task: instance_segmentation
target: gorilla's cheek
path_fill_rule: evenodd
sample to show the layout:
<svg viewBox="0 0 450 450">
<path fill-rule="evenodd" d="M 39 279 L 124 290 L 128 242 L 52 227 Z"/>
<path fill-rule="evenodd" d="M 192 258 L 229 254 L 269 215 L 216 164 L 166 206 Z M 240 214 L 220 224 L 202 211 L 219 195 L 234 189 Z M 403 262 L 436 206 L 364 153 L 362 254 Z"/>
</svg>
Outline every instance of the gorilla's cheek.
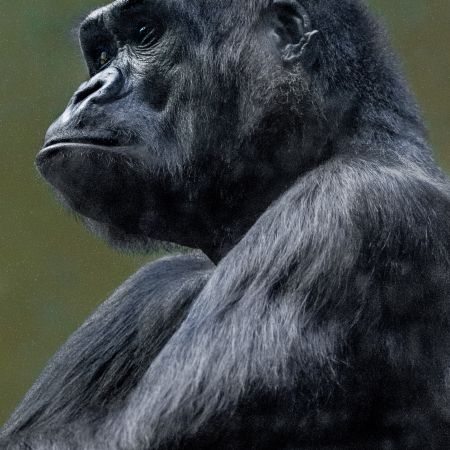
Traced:
<svg viewBox="0 0 450 450">
<path fill-rule="evenodd" d="M 130 158 L 125 158 L 111 152 L 88 148 L 84 149 L 67 149 L 38 157 L 37 162 L 38 169 L 45 178 L 58 192 L 66 204 L 76 212 L 91 219 L 104 223 L 108 223 L 127 228 L 129 232 L 138 225 L 140 215 L 144 207 L 144 196 L 143 187 L 145 186 L 144 175 L 137 170 L 138 165 Z"/>
</svg>

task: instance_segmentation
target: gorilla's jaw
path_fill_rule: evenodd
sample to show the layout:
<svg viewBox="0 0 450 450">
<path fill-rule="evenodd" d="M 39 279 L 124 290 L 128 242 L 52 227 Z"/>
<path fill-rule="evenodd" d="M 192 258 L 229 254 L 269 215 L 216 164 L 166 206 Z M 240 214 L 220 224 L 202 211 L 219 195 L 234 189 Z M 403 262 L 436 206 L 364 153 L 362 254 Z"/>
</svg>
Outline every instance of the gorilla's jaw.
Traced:
<svg viewBox="0 0 450 450">
<path fill-rule="evenodd" d="M 126 232 L 134 234 L 138 232 L 139 217 L 144 207 L 144 174 L 137 169 L 139 165 L 136 158 L 138 149 L 81 143 L 71 143 L 65 142 L 45 146 L 37 156 L 36 163 L 39 171 L 55 190 L 66 205 L 80 215 L 98 222 L 112 224 L 117 227 L 123 228 Z"/>
<path fill-rule="evenodd" d="M 153 250 L 162 244 L 166 248 L 169 244 L 174 244 L 201 249 L 214 260 L 221 259 L 216 257 L 215 242 L 220 240 L 222 248 L 226 240 L 219 235 L 220 228 L 206 210 L 199 208 L 195 196 L 187 196 L 186 191 L 193 193 L 194 188 L 186 186 L 185 176 L 176 177 L 162 170 L 150 170 L 154 165 L 146 156 L 148 148 L 141 146 L 111 146 L 88 143 L 49 141 L 36 158 L 37 169 L 55 191 L 57 199 L 66 207 L 80 216 L 89 229 L 102 236 L 115 247 L 141 251 Z"/>
</svg>

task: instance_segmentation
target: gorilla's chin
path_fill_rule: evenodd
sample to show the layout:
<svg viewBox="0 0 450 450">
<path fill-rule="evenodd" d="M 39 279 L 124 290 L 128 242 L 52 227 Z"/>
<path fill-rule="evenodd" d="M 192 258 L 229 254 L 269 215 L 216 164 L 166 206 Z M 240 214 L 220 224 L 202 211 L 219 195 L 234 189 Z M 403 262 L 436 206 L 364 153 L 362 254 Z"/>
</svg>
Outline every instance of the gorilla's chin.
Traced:
<svg viewBox="0 0 450 450">
<path fill-rule="evenodd" d="M 45 147 L 37 156 L 36 163 L 38 169 L 42 175 L 58 193 L 58 197 L 70 208 L 79 214 L 100 223 L 110 224 L 123 229 L 128 233 L 136 233 L 139 224 L 140 214 L 144 207 L 144 194 L 143 189 L 145 185 L 144 174 L 140 171 L 138 162 L 120 147 L 120 153 L 112 147 L 87 144 L 69 143 L 62 143 Z"/>
</svg>

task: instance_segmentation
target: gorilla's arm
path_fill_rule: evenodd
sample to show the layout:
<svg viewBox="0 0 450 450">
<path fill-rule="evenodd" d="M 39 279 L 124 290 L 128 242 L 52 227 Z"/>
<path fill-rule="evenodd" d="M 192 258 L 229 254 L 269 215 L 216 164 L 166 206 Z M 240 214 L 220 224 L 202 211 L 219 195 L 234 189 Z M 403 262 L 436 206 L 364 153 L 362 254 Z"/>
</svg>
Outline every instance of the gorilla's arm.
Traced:
<svg viewBox="0 0 450 450">
<path fill-rule="evenodd" d="M 122 408 L 124 400 L 144 374 L 149 365 L 185 317 L 192 301 L 204 285 L 209 276 L 212 265 L 206 258 L 199 256 L 177 256 L 163 259 L 145 266 L 121 286 L 68 341 L 54 357 L 4 428 L 0 440 L 0 449 L 10 443 L 12 449 L 28 443 L 34 449 L 42 436 L 42 448 L 49 449 L 53 430 L 66 430 L 68 434 L 65 441 L 70 442 L 70 428 L 75 424 L 88 427 L 82 437 L 87 438 L 87 429 L 91 428 L 110 411 Z M 61 442 L 56 448 L 63 448 Z"/>
<path fill-rule="evenodd" d="M 267 393 L 305 392 L 305 402 L 297 402 L 295 413 L 306 418 L 319 405 L 309 403 L 306 398 L 330 398 L 340 383 L 344 382 L 346 365 L 362 378 L 370 375 L 372 389 L 377 375 L 394 366 L 394 373 L 413 373 L 412 377 L 434 377 L 427 368 L 441 360 L 432 352 L 444 350 L 445 342 L 428 354 L 417 354 L 417 342 L 432 342 L 435 335 L 448 336 L 448 310 L 445 306 L 444 291 L 449 282 L 444 270 L 450 244 L 441 237 L 449 219 L 448 194 L 424 172 L 412 164 L 383 165 L 369 159 L 338 159 L 332 160 L 301 178 L 295 186 L 265 213 L 239 244 L 221 262 L 192 306 L 187 317 L 153 362 L 123 409 L 111 416 L 101 441 L 115 436 L 121 448 L 156 448 L 163 442 L 171 449 L 174 442 L 217 431 L 221 448 L 237 448 L 258 421 L 249 421 L 247 429 L 241 431 L 234 446 L 226 444 L 225 433 L 244 419 L 235 414 L 242 400 L 249 403 Z M 285 419 L 284 431 L 307 435 L 309 430 L 298 423 L 288 425 L 295 404 L 287 402 L 277 414 L 267 416 L 259 430 L 275 437 L 274 422 Z M 438 241 L 445 242 L 441 255 L 432 250 Z M 386 309 L 392 328 L 381 322 Z M 432 265 L 432 278 L 426 269 L 422 278 L 416 275 Z M 358 398 L 359 386 L 353 386 L 353 398 Z M 377 280 L 384 276 L 384 285 Z"/>
</svg>

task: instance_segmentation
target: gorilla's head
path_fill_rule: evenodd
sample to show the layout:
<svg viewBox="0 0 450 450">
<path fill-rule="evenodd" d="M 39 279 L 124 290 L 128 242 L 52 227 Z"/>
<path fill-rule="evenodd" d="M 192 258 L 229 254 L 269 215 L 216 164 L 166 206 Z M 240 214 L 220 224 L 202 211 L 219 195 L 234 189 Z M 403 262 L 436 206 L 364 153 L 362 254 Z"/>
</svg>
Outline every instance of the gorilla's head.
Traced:
<svg viewBox="0 0 450 450">
<path fill-rule="evenodd" d="M 103 232 L 114 244 L 147 246 L 154 240 L 168 241 L 201 249 L 216 261 L 234 245 L 272 202 L 291 186 L 301 174 L 336 154 L 349 134 L 356 132 L 359 119 L 356 106 L 376 95 L 368 88 L 365 94 L 357 84 L 360 77 L 370 86 L 370 77 L 381 76 L 367 54 L 374 54 L 369 18 L 358 2 L 347 0 L 119 0 L 90 14 L 80 27 L 80 42 L 91 78 L 76 91 L 65 112 L 49 129 L 44 148 L 37 157 L 38 168 L 65 204 L 83 216 L 90 227 Z"/>
</svg>

